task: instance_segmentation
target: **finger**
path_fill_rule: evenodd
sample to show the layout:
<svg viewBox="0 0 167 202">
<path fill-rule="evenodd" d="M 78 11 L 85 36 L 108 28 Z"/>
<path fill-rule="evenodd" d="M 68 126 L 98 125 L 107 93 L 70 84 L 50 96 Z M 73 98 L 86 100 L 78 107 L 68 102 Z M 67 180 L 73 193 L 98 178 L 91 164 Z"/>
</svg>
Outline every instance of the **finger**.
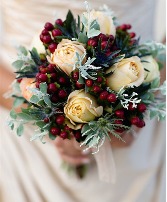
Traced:
<svg viewBox="0 0 167 202">
<path fill-rule="evenodd" d="M 78 166 L 79 165 L 86 164 L 90 163 L 90 159 L 86 157 L 80 156 L 79 157 L 69 156 L 65 154 L 62 154 L 61 157 L 64 161 L 70 164 Z"/>
</svg>

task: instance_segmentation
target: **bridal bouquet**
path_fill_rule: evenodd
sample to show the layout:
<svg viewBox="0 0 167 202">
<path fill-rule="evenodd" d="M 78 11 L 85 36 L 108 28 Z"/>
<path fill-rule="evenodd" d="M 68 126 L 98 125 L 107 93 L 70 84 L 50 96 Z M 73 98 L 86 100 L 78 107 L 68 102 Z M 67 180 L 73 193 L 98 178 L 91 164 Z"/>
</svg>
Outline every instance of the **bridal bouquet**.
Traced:
<svg viewBox="0 0 167 202">
<path fill-rule="evenodd" d="M 164 95 L 165 93 L 165 84 L 160 86 L 160 70 L 162 66 L 161 62 L 165 54 L 165 48 L 162 44 L 151 42 L 140 44 L 135 32 L 131 32 L 131 24 L 126 24 L 118 25 L 112 12 L 104 8 L 98 11 L 92 10 L 87 6 L 86 12 L 79 16 L 76 20 L 70 10 L 68 13 L 65 20 L 57 19 L 54 23 L 46 22 L 39 37 L 41 42 L 38 46 L 29 51 L 21 45 L 18 49 L 18 60 L 12 63 L 16 70 L 16 79 L 13 84 L 13 91 L 11 96 L 15 98 L 14 108 L 24 103 L 24 106 L 19 113 L 13 108 L 10 113 L 11 120 L 9 122 L 9 126 L 16 131 L 20 137 L 23 133 L 25 124 L 30 123 L 37 127 L 35 134 L 31 137 L 31 141 L 39 138 L 45 144 L 44 136 L 47 136 L 53 140 L 58 136 L 64 139 L 69 139 L 73 137 L 79 142 L 89 148 L 94 148 L 98 149 L 104 143 L 105 139 L 114 136 L 123 141 L 122 134 L 134 126 L 141 128 L 145 126 L 145 117 L 156 117 L 160 120 L 165 119 L 165 104 L 160 96 L 156 97 L 154 93 L 158 91 Z"/>
</svg>

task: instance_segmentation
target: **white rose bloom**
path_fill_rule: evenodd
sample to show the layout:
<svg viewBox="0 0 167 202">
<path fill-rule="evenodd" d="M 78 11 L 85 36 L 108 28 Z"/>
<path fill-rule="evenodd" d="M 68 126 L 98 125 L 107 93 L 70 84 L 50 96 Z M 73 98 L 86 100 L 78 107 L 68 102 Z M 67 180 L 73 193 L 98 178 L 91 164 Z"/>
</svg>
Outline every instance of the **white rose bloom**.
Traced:
<svg viewBox="0 0 167 202">
<path fill-rule="evenodd" d="M 114 73 L 107 77 L 107 84 L 111 89 L 115 91 L 119 91 L 122 87 L 133 86 L 138 86 L 142 84 L 144 80 L 144 69 L 139 57 L 135 56 L 134 56 L 130 58 L 126 58 L 115 64 L 108 70 L 107 69 L 107 73 L 111 72 L 112 71 Z"/>
<path fill-rule="evenodd" d="M 78 60 L 76 54 L 77 53 L 81 56 L 83 56 L 84 55 L 86 51 L 84 47 L 84 44 L 80 43 L 76 41 L 72 41 L 67 39 L 63 39 L 58 45 L 56 50 L 55 51 L 50 57 L 48 55 L 47 57 L 48 61 L 52 64 L 54 64 L 58 66 L 68 75 L 73 71 L 73 67 L 77 60 Z M 84 63 L 86 59 L 82 62 Z"/>
<path fill-rule="evenodd" d="M 101 11 L 97 11 L 93 10 L 90 13 L 90 17 L 93 22 L 93 20 L 97 20 L 97 21 L 100 26 L 100 29 L 101 33 L 105 34 L 112 35 L 115 37 L 116 32 L 116 28 L 113 22 L 112 16 L 110 16 L 105 13 Z M 85 12 L 82 14 L 86 17 L 87 17 L 87 13 Z"/>
</svg>

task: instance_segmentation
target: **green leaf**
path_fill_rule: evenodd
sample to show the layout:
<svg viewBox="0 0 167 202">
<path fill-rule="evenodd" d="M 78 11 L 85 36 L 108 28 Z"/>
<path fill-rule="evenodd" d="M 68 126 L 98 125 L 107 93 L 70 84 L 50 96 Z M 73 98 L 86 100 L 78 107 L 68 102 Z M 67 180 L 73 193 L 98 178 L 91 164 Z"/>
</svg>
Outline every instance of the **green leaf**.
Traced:
<svg viewBox="0 0 167 202">
<path fill-rule="evenodd" d="M 30 102 L 36 104 L 40 101 L 40 98 L 38 96 L 34 95 L 30 98 Z"/>
<path fill-rule="evenodd" d="M 17 97 L 14 101 L 13 105 L 15 108 L 23 104 L 25 100 L 24 98 Z"/>
<path fill-rule="evenodd" d="M 46 124 L 44 121 L 39 121 L 35 123 L 38 127 L 42 129 Z"/>
<path fill-rule="evenodd" d="M 80 32 L 78 36 L 78 40 L 81 44 L 82 43 L 86 44 L 88 40 L 88 38 L 84 33 Z"/>
<path fill-rule="evenodd" d="M 19 46 L 18 50 L 19 52 L 20 53 L 26 56 L 28 55 L 28 52 L 26 48 L 22 46 Z"/>
<path fill-rule="evenodd" d="M 20 124 L 17 129 L 16 131 L 18 136 L 21 136 L 23 134 L 24 130 L 23 124 Z"/>
<path fill-rule="evenodd" d="M 45 94 L 47 93 L 47 84 L 45 83 L 41 83 L 40 86 L 40 91 Z"/>
<path fill-rule="evenodd" d="M 10 120 L 8 123 L 8 125 L 12 131 L 14 128 L 14 124 L 13 120 Z"/>
<path fill-rule="evenodd" d="M 56 136 L 55 136 L 50 133 L 49 132 L 49 137 L 51 140 L 55 140 L 56 138 Z"/>
<path fill-rule="evenodd" d="M 160 83 L 160 78 L 158 78 L 154 79 L 151 83 L 151 88 L 155 88 L 159 87 Z"/>
<path fill-rule="evenodd" d="M 50 107 L 51 107 L 51 102 L 48 96 L 47 95 L 43 97 L 45 103 Z"/>
<path fill-rule="evenodd" d="M 19 113 L 17 114 L 19 118 L 23 119 L 25 121 L 31 121 L 32 119 L 33 118 L 29 115 L 24 113 Z"/>
<path fill-rule="evenodd" d="M 87 35 L 88 35 L 88 38 L 91 38 L 97 36 L 101 33 L 99 30 L 95 30 L 94 28 L 90 30 Z"/>
<path fill-rule="evenodd" d="M 17 115 L 15 111 L 13 110 L 10 111 L 10 116 L 12 119 L 16 119 L 17 117 Z"/>
<path fill-rule="evenodd" d="M 14 62 L 13 61 L 12 66 L 15 67 L 16 69 L 20 69 L 24 64 L 24 61 L 22 60 L 18 60 Z"/>
<path fill-rule="evenodd" d="M 71 30 L 71 24 L 74 20 L 74 18 L 72 12 L 69 10 L 67 14 L 65 22 L 66 26 L 67 29 L 70 30 Z"/>
<path fill-rule="evenodd" d="M 32 58 L 37 65 L 41 65 L 40 57 L 38 53 L 36 48 L 33 48 L 30 52 Z"/>
</svg>

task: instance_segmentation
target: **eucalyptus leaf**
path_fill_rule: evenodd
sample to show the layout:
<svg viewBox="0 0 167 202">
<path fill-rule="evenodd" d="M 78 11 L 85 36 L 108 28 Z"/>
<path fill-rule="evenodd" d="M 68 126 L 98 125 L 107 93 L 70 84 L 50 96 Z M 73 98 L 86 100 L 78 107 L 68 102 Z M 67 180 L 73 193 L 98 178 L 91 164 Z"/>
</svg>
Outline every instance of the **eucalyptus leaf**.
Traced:
<svg viewBox="0 0 167 202">
<path fill-rule="evenodd" d="M 45 95 L 43 98 L 45 103 L 50 107 L 51 107 L 51 102 L 49 98 L 49 96 Z"/>
<path fill-rule="evenodd" d="M 24 128 L 23 124 L 20 124 L 17 129 L 16 131 L 18 136 L 19 136 L 23 135 L 24 129 Z"/>
<path fill-rule="evenodd" d="M 86 44 L 88 40 L 88 38 L 84 33 L 80 32 L 78 36 L 78 40 L 81 44 L 82 43 Z"/>
<path fill-rule="evenodd" d="M 19 113 L 17 114 L 19 118 L 24 120 L 25 121 L 32 121 L 32 117 L 30 115 L 23 113 Z"/>
<path fill-rule="evenodd" d="M 17 113 L 13 110 L 10 111 L 10 116 L 12 119 L 16 119 L 17 117 Z"/>
<path fill-rule="evenodd" d="M 19 46 L 18 49 L 19 54 L 24 54 L 22 55 L 27 56 L 28 54 L 28 53 L 27 49 L 23 46 Z"/>
<path fill-rule="evenodd" d="M 56 136 L 55 136 L 50 133 L 49 132 L 49 137 L 51 140 L 55 140 L 56 138 Z"/>
<path fill-rule="evenodd" d="M 22 98 L 18 97 L 20 98 L 15 98 L 13 105 L 15 108 L 23 104 L 25 100 L 26 99 Z"/>
<path fill-rule="evenodd" d="M 18 60 L 14 62 L 13 61 L 12 66 L 15 67 L 16 69 L 20 69 L 24 64 L 24 61 L 22 60 Z"/>
<path fill-rule="evenodd" d="M 30 102 L 36 104 L 40 101 L 40 98 L 38 96 L 34 95 L 30 98 Z"/>
<path fill-rule="evenodd" d="M 45 83 L 41 83 L 40 86 L 40 91 L 45 94 L 47 93 L 47 84 Z"/>
</svg>

